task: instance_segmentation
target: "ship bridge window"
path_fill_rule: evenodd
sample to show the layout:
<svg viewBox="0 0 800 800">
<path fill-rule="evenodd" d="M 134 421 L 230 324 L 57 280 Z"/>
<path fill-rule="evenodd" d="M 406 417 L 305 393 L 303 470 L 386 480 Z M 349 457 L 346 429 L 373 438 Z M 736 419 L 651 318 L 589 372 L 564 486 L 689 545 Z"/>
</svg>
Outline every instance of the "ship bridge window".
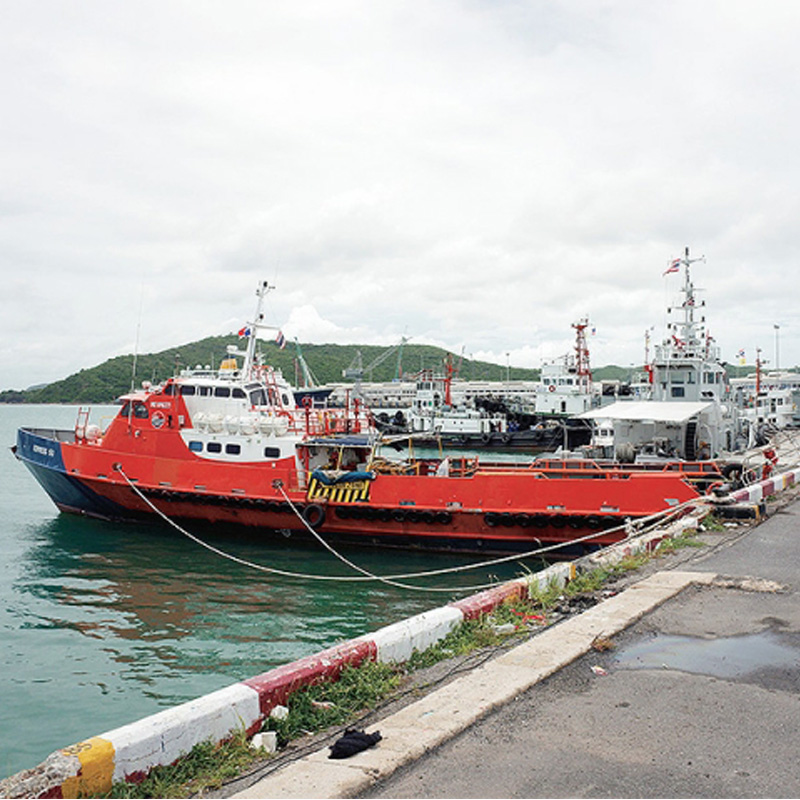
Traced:
<svg viewBox="0 0 800 800">
<path fill-rule="evenodd" d="M 210 387 L 206 386 L 202 386 L 198 387 L 199 396 L 209 396 L 211 392 Z"/>
<path fill-rule="evenodd" d="M 214 396 L 224 398 L 230 397 L 231 392 L 230 387 L 218 387 L 220 386 L 214 388 Z"/>
<path fill-rule="evenodd" d="M 134 401 L 132 407 L 130 401 L 126 401 L 120 411 L 119 416 L 126 418 L 132 416 L 138 419 L 146 419 L 150 416 L 147 407 L 140 401 Z"/>
<path fill-rule="evenodd" d="M 232 397 L 237 398 L 245 399 L 246 395 L 244 391 L 240 388 L 237 387 L 232 390 Z"/>
<path fill-rule="evenodd" d="M 250 392 L 250 401 L 252 405 L 256 406 L 263 405 L 267 404 L 266 398 L 266 394 L 263 388 L 258 388 L 255 390 Z"/>
<path fill-rule="evenodd" d="M 676 371 L 671 374 L 671 383 L 676 384 L 680 384 L 684 383 L 684 373 Z"/>
<path fill-rule="evenodd" d="M 671 393 L 672 397 L 676 398 L 685 396 L 685 390 L 683 386 L 673 386 L 671 389 Z"/>
<path fill-rule="evenodd" d="M 182 385 L 180 388 L 180 392 L 182 396 L 193 395 L 196 393 L 196 386 L 192 385 Z"/>
</svg>

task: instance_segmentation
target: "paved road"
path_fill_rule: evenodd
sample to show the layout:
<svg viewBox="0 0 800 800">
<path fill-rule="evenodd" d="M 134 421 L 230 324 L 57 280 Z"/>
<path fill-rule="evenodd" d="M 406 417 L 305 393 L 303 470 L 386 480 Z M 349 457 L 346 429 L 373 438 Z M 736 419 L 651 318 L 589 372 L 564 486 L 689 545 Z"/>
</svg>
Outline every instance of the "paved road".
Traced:
<svg viewBox="0 0 800 800">
<path fill-rule="evenodd" d="M 375 785 L 364 797 L 800 797 L 800 504 L 795 502 L 728 545 L 709 552 L 704 551 L 679 568 L 741 578 L 748 576 L 779 582 L 785 591 L 747 590 L 741 580 L 691 587 L 615 637 L 616 649 L 602 653 L 590 652 L 448 742 Z M 608 673 L 599 675 L 590 668 L 599 666 Z"/>
</svg>

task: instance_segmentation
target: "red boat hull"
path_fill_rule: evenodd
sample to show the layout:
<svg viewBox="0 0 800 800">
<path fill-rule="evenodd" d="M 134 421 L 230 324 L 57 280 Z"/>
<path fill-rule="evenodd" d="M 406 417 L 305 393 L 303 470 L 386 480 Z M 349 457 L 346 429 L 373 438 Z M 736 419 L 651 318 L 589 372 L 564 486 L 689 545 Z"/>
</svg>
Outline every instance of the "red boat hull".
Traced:
<svg viewBox="0 0 800 800">
<path fill-rule="evenodd" d="M 566 474 L 556 477 L 533 468 L 496 466 L 453 469 L 448 477 L 436 477 L 423 461 L 413 474 L 382 474 L 354 483 L 325 486 L 302 469 L 294 457 L 259 463 L 234 463 L 206 460 L 188 452 L 177 430 L 150 431 L 136 439 L 137 453 L 78 439 L 65 433 L 20 430 L 18 435 L 17 456 L 25 462 L 61 510 L 106 518 L 135 520 L 154 516 L 153 506 L 170 518 L 262 530 L 307 533 L 310 526 L 328 540 L 410 548 L 488 553 L 529 552 L 542 545 L 571 543 L 585 538 L 580 549 L 612 543 L 625 537 L 624 522 L 668 509 L 698 497 L 696 489 L 679 474 L 599 470 L 577 476 Z"/>
</svg>

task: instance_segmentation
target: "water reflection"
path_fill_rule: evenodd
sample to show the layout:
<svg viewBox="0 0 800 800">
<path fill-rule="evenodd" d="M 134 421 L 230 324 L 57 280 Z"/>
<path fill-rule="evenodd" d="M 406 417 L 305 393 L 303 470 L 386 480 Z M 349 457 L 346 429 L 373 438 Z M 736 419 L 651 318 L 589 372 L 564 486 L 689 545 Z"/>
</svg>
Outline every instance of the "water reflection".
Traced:
<svg viewBox="0 0 800 800">
<path fill-rule="evenodd" d="M 120 525 L 62 515 L 40 527 L 35 545 L 27 553 L 16 587 L 30 599 L 22 627 L 71 631 L 100 644 L 103 653 L 120 665 L 119 678 L 152 681 L 161 675 L 171 684 L 177 672 L 202 673 L 237 680 L 443 603 L 464 588 L 489 579 L 485 571 L 427 580 L 431 584 L 453 587 L 447 595 L 420 594 L 381 584 L 312 582 L 260 573 L 223 559 L 165 527 Z M 210 537 L 209 542 L 236 556 L 281 569 L 316 574 L 346 575 L 347 568 L 316 544 L 276 538 L 255 542 L 251 539 Z M 366 569 L 380 573 L 414 572 L 470 560 L 424 554 L 349 549 L 348 556 Z M 151 690 L 164 702 L 176 700 L 173 687 Z M 504 566 L 504 578 L 519 574 L 519 564 Z M 195 696 L 192 687 L 180 693 L 183 697 Z"/>
</svg>

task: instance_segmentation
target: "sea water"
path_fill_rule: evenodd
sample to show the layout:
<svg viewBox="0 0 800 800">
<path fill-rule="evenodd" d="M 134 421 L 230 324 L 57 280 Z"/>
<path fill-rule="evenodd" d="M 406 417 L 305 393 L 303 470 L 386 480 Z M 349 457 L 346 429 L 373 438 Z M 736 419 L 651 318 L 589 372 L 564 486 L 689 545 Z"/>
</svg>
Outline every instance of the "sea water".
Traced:
<svg viewBox="0 0 800 800">
<path fill-rule="evenodd" d="M 11 449 L 19 426 L 74 429 L 78 408 L 73 406 L 0 405 L 0 538 L 0 623 L 3 632 L 0 653 L 0 777 L 37 765 L 53 751 L 220 688 L 471 593 L 475 586 L 521 574 L 520 563 L 422 580 L 404 581 L 447 591 L 440 593 L 413 591 L 381 583 L 345 582 L 356 574 L 316 543 L 277 536 L 208 539 L 210 543 L 242 559 L 294 573 L 338 576 L 333 582 L 275 576 L 219 557 L 165 524 L 118 524 L 60 513 Z M 474 563 L 479 559 L 350 547 L 345 556 L 373 574 L 386 575 Z M 105 427 L 116 408 L 95 407 L 89 420 Z"/>
</svg>

